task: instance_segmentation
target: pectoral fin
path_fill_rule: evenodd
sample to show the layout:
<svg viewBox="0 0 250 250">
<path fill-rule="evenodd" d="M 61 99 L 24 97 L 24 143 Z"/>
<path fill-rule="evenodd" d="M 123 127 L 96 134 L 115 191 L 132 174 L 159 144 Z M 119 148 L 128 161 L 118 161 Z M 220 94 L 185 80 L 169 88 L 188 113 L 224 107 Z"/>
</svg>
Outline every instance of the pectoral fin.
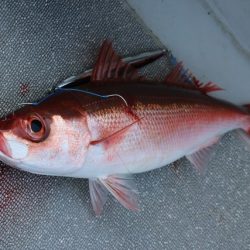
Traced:
<svg viewBox="0 0 250 250">
<path fill-rule="evenodd" d="M 107 194 L 106 192 L 108 191 L 127 209 L 135 211 L 139 210 L 138 206 L 137 193 L 138 193 L 132 178 L 127 176 L 114 175 L 103 178 L 98 178 L 94 180 L 89 181 L 91 201 L 96 215 L 100 215 L 101 212 L 106 201 Z"/>
<path fill-rule="evenodd" d="M 90 144 L 93 145 L 104 144 L 106 147 L 107 149 L 110 145 L 114 145 L 122 139 L 122 138 L 130 128 L 142 120 L 144 118 L 141 118 L 124 127 L 120 129 L 109 134 L 108 133 L 109 131 L 106 132 L 107 135 L 105 135 L 101 138 L 96 140 L 91 141 Z"/>
</svg>

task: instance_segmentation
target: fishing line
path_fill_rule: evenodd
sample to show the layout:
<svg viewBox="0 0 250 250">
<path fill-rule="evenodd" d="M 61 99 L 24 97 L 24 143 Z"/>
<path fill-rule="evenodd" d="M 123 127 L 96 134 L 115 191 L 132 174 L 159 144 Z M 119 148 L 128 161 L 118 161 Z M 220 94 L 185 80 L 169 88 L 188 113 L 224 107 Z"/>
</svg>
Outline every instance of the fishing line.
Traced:
<svg viewBox="0 0 250 250">
<path fill-rule="evenodd" d="M 127 107 L 128 105 L 128 104 L 125 98 L 119 94 L 101 95 L 95 92 L 91 92 L 91 91 L 77 89 L 69 88 L 65 89 L 59 88 L 55 90 L 56 91 L 52 93 L 47 96 L 39 101 L 40 102 L 26 103 L 21 103 L 18 105 L 31 105 L 36 106 L 42 103 L 48 99 L 49 98 L 60 92 L 66 91 L 70 91 L 79 92 L 94 96 L 99 97 L 105 99 L 107 99 L 113 97 L 117 97 L 121 99 L 125 104 Z"/>
<path fill-rule="evenodd" d="M 80 92 L 90 95 L 106 99 L 112 97 L 117 97 L 121 99 L 125 104 L 127 107 L 128 105 L 128 104 L 126 100 L 123 96 L 120 95 L 115 93 L 116 94 L 105 95 L 101 95 L 95 92 L 93 92 L 85 90 L 79 89 L 68 88 L 66 89 L 58 89 L 56 90 L 65 91 L 71 91 Z"/>
</svg>

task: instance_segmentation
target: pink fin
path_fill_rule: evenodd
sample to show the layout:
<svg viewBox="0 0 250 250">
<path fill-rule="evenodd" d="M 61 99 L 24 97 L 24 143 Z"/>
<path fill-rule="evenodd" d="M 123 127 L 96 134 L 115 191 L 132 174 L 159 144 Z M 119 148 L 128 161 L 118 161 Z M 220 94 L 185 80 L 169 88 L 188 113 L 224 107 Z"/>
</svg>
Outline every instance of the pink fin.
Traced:
<svg viewBox="0 0 250 250">
<path fill-rule="evenodd" d="M 247 110 L 249 114 L 250 112 L 250 104 L 246 104 L 242 106 L 245 107 Z"/>
<path fill-rule="evenodd" d="M 213 82 L 209 82 L 205 84 L 200 82 L 196 77 L 192 76 L 192 80 L 197 89 L 199 89 L 201 93 L 206 94 L 210 92 L 219 91 L 224 90 L 218 86 L 214 83 Z"/>
<path fill-rule="evenodd" d="M 244 128 L 244 130 L 248 135 L 250 138 L 250 118 L 249 118 L 247 123 Z M 243 106 L 243 107 L 250 116 L 250 104 L 246 104 L 244 105 Z"/>
<path fill-rule="evenodd" d="M 91 202 L 95 213 L 97 216 L 100 215 L 103 209 L 103 207 L 107 200 L 107 196 L 108 192 L 99 180 L 100 179 L 96 179 L 94 180 L 90 179 L 89 182 L 89 186 Z"/>
<path fill-rule="evenodd" d="M 126 208 L 130 210 L 137 211 L 139 210 L 137 196 L 138 192 L 136 188 L 132 178 L 127 176 L 114 175 L 112 176 L 108 176 L 110 177 L 100 179 L 100 181 L 115 198 Z"/>
<path fill-rule="evenodd" d="M 108 135 L 103 138 L 97 139 L 99 140 L 95 140 L 89 143 L 92 145 L 95 145 L 103 143 L 107 146 L 111 144 L 114 145 L 117 141 L 121 141 L 120 140 L 125 133 L 134 125 L 138 123 L 143 118 L 139 118 L 139 119 L 124 127 L 119 130 L 112 133 Z"/>
<path fill-rule="evenodd" d="M 181 62 L 177 63 L 176 65 L 166 77 L 165 80 L 167 82 L 171 82 L 175 83 L 180 82 L 186 82 L 187 80 L 187 79 L 183 65 L 183 63 Z"/>
<path fill-rule="evenodd" d="M 250 153 L 250 138 L 249 131 L 245 131 L 241 129 L 239 129 L 238 131 L 237 129 L 237 134 L 240 140 L 243 140 L 241 141 L 245 142 L 245 143 L 247 147 L 247 149 Z"/>
<path fill-rule="evenodd" d="M 192 164 L 197 171 L 201 174 L 203 174 L 205 171 L 207 165 L 214 150 L 214 148 L 213 146 L 219 141 L 220 137 L 216 137 L 208 143 L 205 143 L 207 144 L 201 146 L 197 151 L 189 155 L 186 155 L 186 157 Z"/>
<path fill-rule="evenodd" d="M 214 83 L 210 82 L 206 83 L 207 84 L 202 83 L 194 76 L 189 71 L 184 69 L 182 61 L 181 63 L 177 63 L 173 70 L 166 76 L 165 81 L 168 84 L 176 85 L 176 86 L 188 89 L 197 90 L 203 94 L 206 94 L 210 92 L 222 90 L 222 88 L 221 88 Z"/>
<path fill-rule="evenodd" d="M 112 47 L 112 43 L 106 40 L 107 41 L 104 41 L 101 47 L 100 51 L 95 67 L 94 67 L 91 79 L 93 81 L 97 81 L 111 79 L 135 80 L 142 78 L 138 73 L 137 70 L 127 63 L 123 62 L 122 60 L 116 53 Z"/>
<path fill-rule="evenodd" d="M 107 200 L 107 195 L 108 191 L 127 209 L 136 211 L 139 210 L 138 206 L 137 193 L 138 193 L 132 178 L 127 176 L 113 175 L 114 176 L 109 176 L 105 178 L 90 179 L 89 182 L 90 193 L 91 201 L 94 211 L 96 215 L 100 215 Z"/>
</svg>

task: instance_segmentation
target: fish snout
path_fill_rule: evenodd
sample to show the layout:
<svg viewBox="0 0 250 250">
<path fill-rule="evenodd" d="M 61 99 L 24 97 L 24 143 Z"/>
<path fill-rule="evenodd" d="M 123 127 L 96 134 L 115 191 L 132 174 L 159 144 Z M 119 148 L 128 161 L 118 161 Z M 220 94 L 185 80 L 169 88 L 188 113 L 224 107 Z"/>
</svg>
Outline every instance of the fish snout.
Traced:
<svg viewBox="0 0 250 250">
<path fill-rule="evenodd" d="M 4 136 L 2 132 L 0 132 L 0 153 L 4 154 L 6 156 L 11 158 L 11 151 L 7 141 Z"/>
</svg>

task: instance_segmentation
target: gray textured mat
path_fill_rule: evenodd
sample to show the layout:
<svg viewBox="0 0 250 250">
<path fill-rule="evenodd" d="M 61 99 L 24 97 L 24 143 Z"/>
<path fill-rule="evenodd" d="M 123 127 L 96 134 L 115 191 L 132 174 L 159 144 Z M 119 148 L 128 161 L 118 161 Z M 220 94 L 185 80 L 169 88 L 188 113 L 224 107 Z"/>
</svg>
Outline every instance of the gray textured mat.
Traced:
<svg viewBox="0 0 250 250">
<path fill-rule="evenodd" d="M 140 212 L 134 213 L 127 211 L 111 197 L 106 205 L 102 217 L 94 218 L 88 192 L 88 183 L 84 180 L 38 176 L 11 169 L 5 166 L 0 167 L 0 249 L 204 249 L 250 249 L 250 172 L 249 168 L 250 156 L 233 133 L 226 136 L 217 147 L 217 153 L 214 157 L 205 176 L 197 176 L 185 160 L 178 162 L 181 167 L 178 175 L 168 168 L 164 168 L 136 176 L 136 181 L 140 194 Z M 151 49 L 155 49 L 160 46 L 131 13 L 126 4 L 121 1 L 23 1 L 15 3 L 8 1 L 1 1 L 0 16 L 0 54 L 1 114 L 14 109 L 21 103 L 39 98 L 64 78 L 79 73 L 93 65 L 101 41 L 106 37 L 112 39 L 117 50 L 123 55 L 139 53 Z M 146 73 L 151 76 L 163 76 L 167 70 L 167 58 L 147 67 Z M 28 84 L 30 91 L 24 96 L 20 94 L 20 87 L 23 83 Z"/>
</svg>

